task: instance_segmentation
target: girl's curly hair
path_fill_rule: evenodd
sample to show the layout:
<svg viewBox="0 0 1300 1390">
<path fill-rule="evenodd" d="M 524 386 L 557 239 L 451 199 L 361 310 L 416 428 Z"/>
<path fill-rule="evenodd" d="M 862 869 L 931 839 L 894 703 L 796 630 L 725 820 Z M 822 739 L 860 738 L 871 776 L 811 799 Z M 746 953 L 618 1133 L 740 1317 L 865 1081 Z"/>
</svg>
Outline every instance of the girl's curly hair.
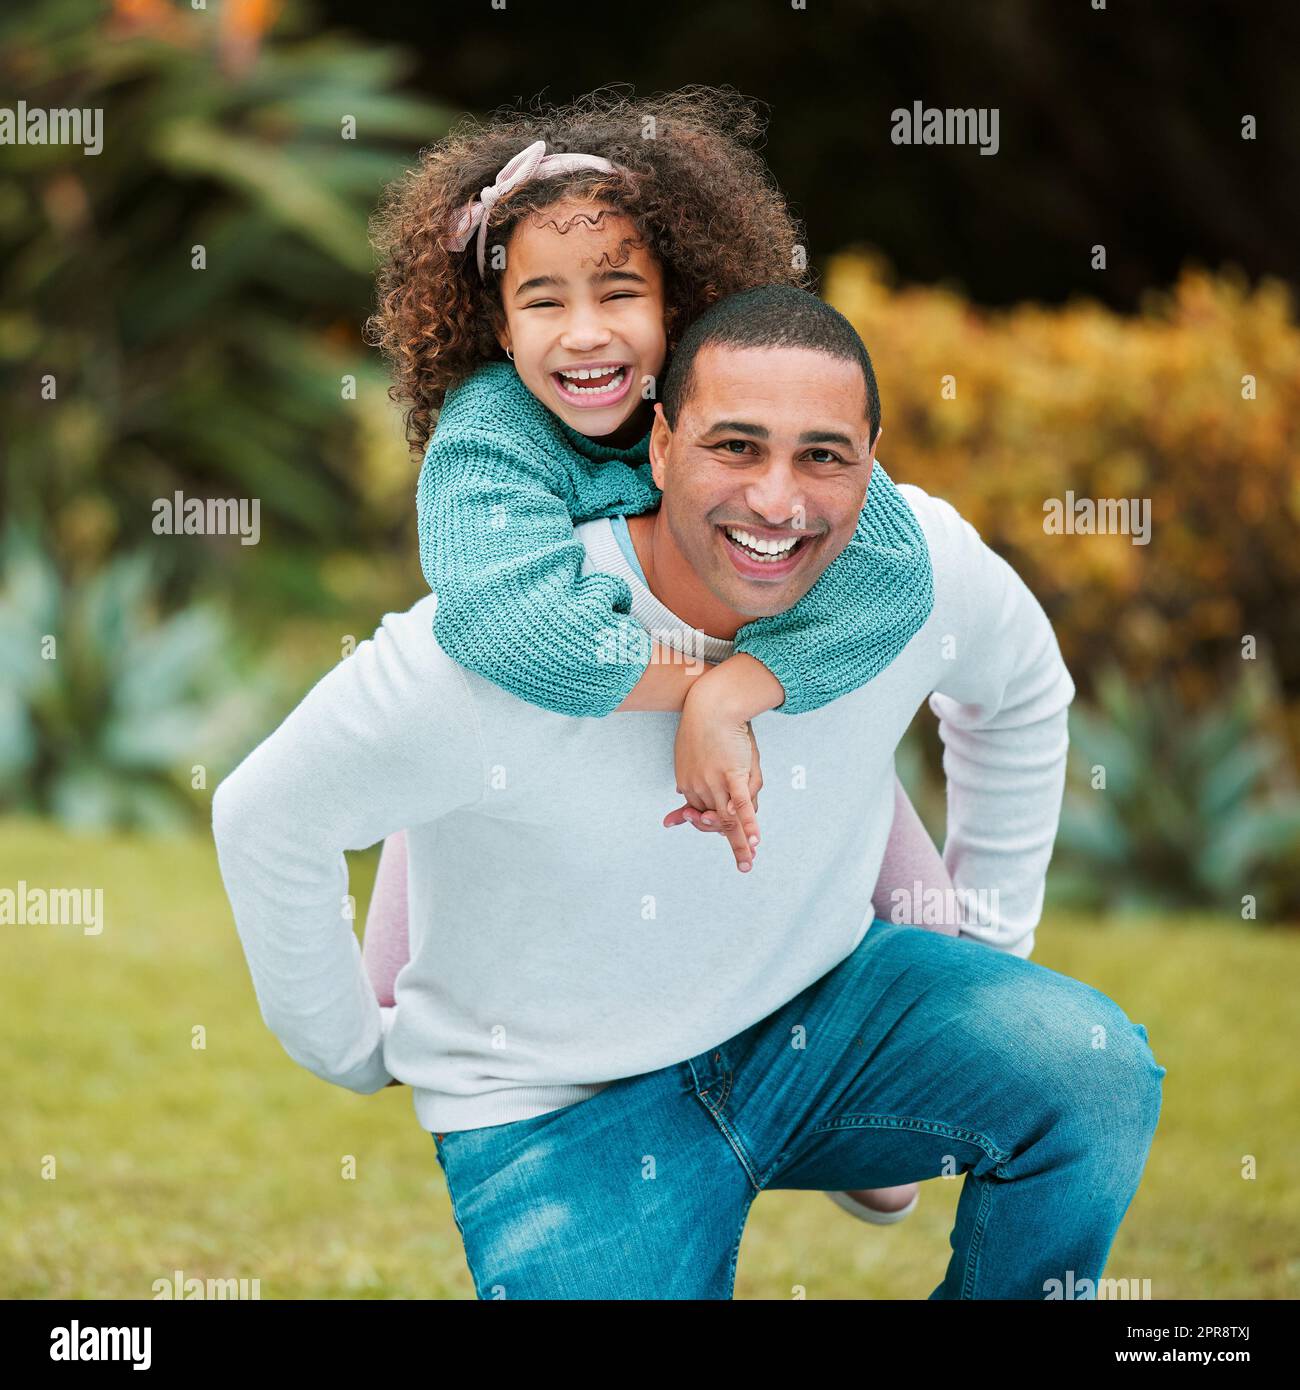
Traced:
<svg viewBox="0 0 1300 1390">
<path fill-rule="evenodd" d="M 395 379 L 389 397 L 409 403 L 404 424 L 412 450 L 425 448 L 446 393 L 486 362 L 503 357 L 495 333 L 503 320 L 498 275 L 489 256 L 485 277 L 478 275 L 474 239 L 464 251 L 450 251 L 442 244 L 457 214 L 513 156 L 538 139 L 546 140 L 547 153 L 576 152 L 603 156 L 631 176 L 585 171 L 525 183 L 491 208 L 488 237 L 503 245 L 517 222 L 569 197 L 580 197 L 625 214 L 664 271 L 668 354 L 692 320 L 709 304 L 736 291 L 776 283 L 811 287 L 802 232 L 756 148 L 766 124 L 752 101 L 731 89 L 694 85 L 637 102 L 625 84 L 615 84 L 561 107 L 532 102 L 527 109 L 503 108 L 482 121 L 469 116 L 420 154 L 418 165 L 389 185 L 371 222 L 371 240 L 380 257 L 376 311 L 366 322 L 366 341 L 381 349 Z"/>
</svg>

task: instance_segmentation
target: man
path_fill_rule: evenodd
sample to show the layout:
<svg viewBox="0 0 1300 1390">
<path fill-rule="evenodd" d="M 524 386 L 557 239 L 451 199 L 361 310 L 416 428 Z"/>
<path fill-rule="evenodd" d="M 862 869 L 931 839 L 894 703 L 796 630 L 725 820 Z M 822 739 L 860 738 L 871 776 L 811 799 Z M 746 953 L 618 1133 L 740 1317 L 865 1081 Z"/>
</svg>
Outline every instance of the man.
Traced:
<svg viewBox="0 0 1300 1390">
<path fill-rule="evenodd" d="M 526 704 L 449 660 L 431 636 L 432 595 L 384 621 L 216 791 L 213 820 L 220 861 L 264 1019 L 294 1059 L 326 1080 L 368 1094 L 396 1079 L 410 1084 L 421 1125 L 433 1134 L 477 1291 L 485 1298 L 730 1297 L 747 1209 L 761 1189 L 863 1190 L 965 1171 L 947 1272 L 934 1298 L 1044 1297 L 1053 1280 L 1097 1278 L 1138 1183 L 1159 1115 L 1162 1075 L 1141 1028 L 1100 992 L 1029 961 L 1059 812 L 1073 686 L 1044 613 L 1017 576 L 945 502 L 905 488 L 931 554 L 935 597 L 930 617 L 892 664 L 862 688 L 804 716 L 762 715 L 754 722 L 765 773 L 762 852 L 750 875 L 721 872 L 714 840 L 661 825 L 673 797 L 674 715 L 639 712 L 576 720 Z M 683 336 L 657 409 L 650 455 L 663 506 L 629 522 L 642 581 L 606 518 L 579 527 L 589 567 L 622 575 L 647 629 L 680 632 L 684 649 L 721 661 L 748 615 L 772 610 L 771 580 L 731 558 L 727 529 L 808 534 L 800 578 L 782 568 L 782 601 L 797 602 L 852 536 L 874 465 L 880 403 L 867 350 L 844 318 L 806 292 L 773 286 L 715 304 Z M 997 905 L 951 937 L 871 918 L 870 902 L 892 818 L 895 746 L 926 696 L 939 718 L 950 797 L 945 860 L 958 890 Z M 377 1006 L 350 923 L 344 850 L 364 847 L 408 826 L 411 954 L 390 1009 Z"/>
</svg>

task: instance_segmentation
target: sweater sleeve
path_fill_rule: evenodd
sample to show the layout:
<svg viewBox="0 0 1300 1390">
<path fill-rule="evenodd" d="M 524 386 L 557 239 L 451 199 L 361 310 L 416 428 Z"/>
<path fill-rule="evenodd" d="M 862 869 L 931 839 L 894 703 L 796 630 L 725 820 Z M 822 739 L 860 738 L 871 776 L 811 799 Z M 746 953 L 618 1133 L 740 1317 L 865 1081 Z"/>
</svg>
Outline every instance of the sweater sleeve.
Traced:
<svg viewBox="0 0 1300 1390">
<path fill-rule="evenodd" d="M 218 861 L 263 1020 L 293 1060 L 325 1081 L 366 1094 L 389 1083 L 383 1045 L 396 1010 L 381 1007 L 365 970 L 353 925 L 345 850 L 366 848 L 401 827 L 423 824 L 478 801 L 483 796 L 483 752 L 465 673 L 438 650 L 429 630 L 434 600 L 428 597 L 403 614 L 388 614 L 378 632 L 330 670 L 277 729 L 219 784 L 213 797 L 213 829 Z"/>
<path fill-rule="evenodd" d="M 933 605 L 933 578 L 926 537 L 909 505 L 877 459 L 853 537 L 811 588 L 793 607 L 742 626 L 736 636 L 735 647 L 761 661 L 781 681 L 786 697 L 776 712 L 793 715 L 817 709 L 868 682 L 888 666 L 926 622 Z"/>
<path fill-rule="evenodd" d="M 1068 748 L 1068 707 L 1076 692 L 1046 613 L 1019 576 L 948 503 L 930 497 L 937 533 L 936 587 L 941 617 L 935 640 L 946 639 L 930 707 L 938 718 L 947 788 L 947 834 L 943 857 L 956 889 L 962 924 L 960 934 L 1024 958 L 1031 954 L 1062 804 Z"/>
<path fill-rule="evenodd" d="M 616 710 L 643 675 L 651 654 L 650 634 L 630 615 L 632 595 L 624 579 L 601 571 L 582 575 L 585 548 L 575 534 L 567 488 L 555 469 L 498 437 L 454 431 L 441 440 L 436 431 L 425 456 L 417 491 L 421 562 L 426 580 L 438 599 L 434 628 L 440 646 L 456 661 L 528 703 L 570 716 L 599 717 Z"/>
</svg>

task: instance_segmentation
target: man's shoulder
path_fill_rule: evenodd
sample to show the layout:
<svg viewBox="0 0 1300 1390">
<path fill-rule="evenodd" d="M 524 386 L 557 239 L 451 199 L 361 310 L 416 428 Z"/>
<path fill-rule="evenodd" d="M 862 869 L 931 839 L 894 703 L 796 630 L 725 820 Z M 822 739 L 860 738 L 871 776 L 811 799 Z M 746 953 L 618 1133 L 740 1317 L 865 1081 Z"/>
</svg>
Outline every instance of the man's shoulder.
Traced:
<svg viewBox="0 0 1300 1390">
<path fill-rule="evenodd" d="M 378 641 L 381 635 L 402 649 L 427 655 L 425 639 L 427 634 L 428 647 L 440 651 L 433 632 L 433 619 L 437 610 L 438 596 L 431 592 L 421 597 L 405 610 L 390 610 L 383 614 L 373 637 Z"/>
<path fill-rule="evenodd" d="M 930 493 L 915 483 L 897 483 L 897 489 L 907 502 L 922 528 L 933 555 L 937 546 L 944 551 L 960 539 L 967 539 L 972 533 L 978 538 L 978 531 L 946 499 Z"/>
<path fill-rule="evenodd" d="M 937 584 L 964 584 L 974 580 L 977 571 L 990 567 L 999 568 L 1006 563 L 983 540 L 978 530 L 951 502 L 912 483 L 896 485 L 921 526 L 929 552 Z"/>
<path fill-rule="evenodd" d="M 433 632 L 438 600 L 436 594 L 428 593 L 405 610 L 385 612 L 370 641 L 358 645 L 354 658 L 367 649 L 367 659 L 384 670 L 390 688 L 395 694 L 403 689 L 427 692 L 428 697 L 436 698 L 439 692 L 457 700 L 472 700 L 472 692 L 466 679 L 470 675 L 441 646 Z"/>
<path fill-rule="evenodd" d="M 943 629 L 964 627 L 987 609 L 998 607 L 1008 584 L 1014 582 L 1014 570 L 982 538 L 976 527 L 950 502 L 912 483 L 897 485 L 921 526 L 930 555 L 936 601 L 931 621 L 939 623 Z"/>
</svg>

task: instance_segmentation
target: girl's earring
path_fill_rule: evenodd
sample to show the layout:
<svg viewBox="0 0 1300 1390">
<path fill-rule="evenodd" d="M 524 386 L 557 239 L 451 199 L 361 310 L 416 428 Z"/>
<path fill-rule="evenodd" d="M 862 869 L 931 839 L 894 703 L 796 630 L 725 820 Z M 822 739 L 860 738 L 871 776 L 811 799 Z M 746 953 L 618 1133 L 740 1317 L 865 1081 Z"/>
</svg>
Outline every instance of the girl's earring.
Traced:
<svg viewBox="0 0 1300 1390">
<path fill-rule="evenodd" d="M 514 361 L 513 354 L 512 350 L 509 348 L 505 348 L 506 354 L 509 360 Z"/>
</svg>

